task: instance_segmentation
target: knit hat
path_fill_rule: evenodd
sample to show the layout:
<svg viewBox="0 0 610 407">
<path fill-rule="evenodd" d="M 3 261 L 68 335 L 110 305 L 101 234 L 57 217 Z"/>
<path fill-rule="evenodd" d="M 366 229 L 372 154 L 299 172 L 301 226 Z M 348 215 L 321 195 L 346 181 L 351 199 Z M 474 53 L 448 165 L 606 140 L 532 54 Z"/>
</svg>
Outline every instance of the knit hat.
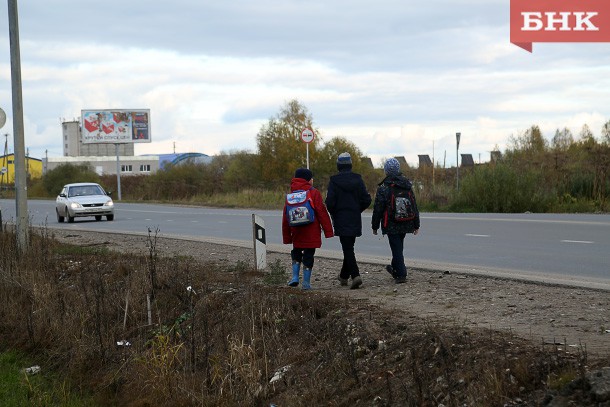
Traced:
<svg viewBox="0 0 610 407">
<path fill-rule="evenodd" d="M 313 178 L 313 174 L 312 171 L 306 168 L 299 168 L 295 171 L 294 178 L 300 178 L 309 181 Z"/>
<path fill-rule="evenodd" d="M 385 162 L 384 166 L 384 170 L 387 176 L 388 175 L 398 175 L 400 172 L 400 164 L 398 160 L 394 158 L 390 158 Z"/>
<path fill-rule="evenodd" d="M 339 155 L 337 159 L 337 170 L 341 172 L 342 171 L 351 171 L 352 167 L 352 162 L 350 154 L 346 152 L 344 152 Z"/>
<path fill-rule="evenodd" d="M 339 155 L 337 161 L 337 165 L 342 164 L 352 164 L 352 161 L 351 156 L 348 152 L 344 152 Z"/>
</svg>

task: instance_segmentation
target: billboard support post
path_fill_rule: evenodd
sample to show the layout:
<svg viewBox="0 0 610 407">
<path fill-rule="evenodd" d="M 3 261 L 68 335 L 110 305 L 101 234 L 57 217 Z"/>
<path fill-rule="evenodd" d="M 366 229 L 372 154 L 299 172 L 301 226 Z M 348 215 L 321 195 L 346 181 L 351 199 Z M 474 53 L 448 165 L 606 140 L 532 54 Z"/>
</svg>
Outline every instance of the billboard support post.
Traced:
<svg viewBox="0 0 610 407">
<path fill-rule="evenodd" d="M 120 173 L 120 169 L 119 148 L 119 143 L 115 143 L 116 159 L 117 171 L 117 198 L 120 202 L 121 198 L 121 192 Z"/>
</svg>

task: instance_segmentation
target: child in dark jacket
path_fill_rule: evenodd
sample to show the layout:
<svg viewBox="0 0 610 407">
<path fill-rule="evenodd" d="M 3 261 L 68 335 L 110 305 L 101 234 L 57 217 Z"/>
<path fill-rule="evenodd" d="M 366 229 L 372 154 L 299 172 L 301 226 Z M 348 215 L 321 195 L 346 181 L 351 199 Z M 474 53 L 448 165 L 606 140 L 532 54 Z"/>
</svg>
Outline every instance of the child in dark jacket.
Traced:
<svg viewBox="0 0 610 407">
<path fill-rule="evenodd" d="M 339 237 L 343 254 L 343 262 L 338 279 L 341 285 L 346 286 L 350 277 L 352 280 L 351 289 L 359 289 L 363 282 L 360 275 L 354 249 L 356 238 L 362 235 L 362 224 L 361 213 L 370 206 L 372 200 L 360 174 L 352 172 L 352 162 L 351 155 L 346 152 L 338 155 L 337 164 L 338 174 L 331 176 L 327 191 L 327 196 L 325 202 L 333 222 L 334 234 Z"/>
<path fill-rule="evenodd" d="M 372 226 L 373 234 L 377 235 L 380 224 L 383 235 L 387 235 L 392 255 L 392 259 L 391 264 L 386 267 L 387 271 L 394 277 L 396 283 L 402 283 L 406 282 L 407 270 L 404 259 L 404 240 L 407 233 L 418 234 L 420 227 L 420 216 L 412 189 L 412 185 L 410 181 L 400 173 L 400 163 L 394 158 L 389 158 L 384 165 L 384 170 L 386 177 L 380 182 L 376 193 L 372 218 Z M 397 222 L 390 216 L 388 216 L 388 210 L 392 204 L 390 199 L 391 195 L 391 185 L 395 185 L 400 188 L 410 191 L 412 197 L 415 215 L 413 219 L 405 222 Z"/>
<path fill-rule="evenodd" d="M 290 226 L 285 205 L 283 210 L 282 227 L 283 243 L 294 245 L 291 251 L 292 267 L 292 278 L 287 285 L 294 287 L 298 286 L 301 263 L 303 264 L 303 276 L 302 289 L 307 290 L 311 289 L 310 279 L 314 262 L 315 249 L 322 246 L 321 231 L 323 231 L 326 238 L 332 238 L 334 235 L 331 220 L 323 200 L 320 192 L 312 186 L 313 180 L 313 174 L 308 168 L 300 168 L 296 170 L 294 177 L 291 181 L 290 191 L 309 191 L 310 197 L 315 214 L 313 223 L 297 226 Z"/>
</svg>

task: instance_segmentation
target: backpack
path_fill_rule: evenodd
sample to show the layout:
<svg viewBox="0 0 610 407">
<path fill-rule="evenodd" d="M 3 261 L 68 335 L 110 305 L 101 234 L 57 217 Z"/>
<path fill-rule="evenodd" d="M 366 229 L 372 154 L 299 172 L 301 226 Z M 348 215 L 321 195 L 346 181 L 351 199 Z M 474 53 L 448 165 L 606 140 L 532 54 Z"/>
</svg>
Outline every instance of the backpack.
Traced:
<svg viewBox="0 0 610 407">
<path fill-rule="evenodd" d="M 315 212 L 313 203 L 311 199 L 309 191 L 298 190 L 286 195 L 286 214 L 288 221 L 290 227 L 307 225 L 313 223 L 315 219 Z"/>
<path fill-rule="evenodd" d="M 415 219 L 415 205 L 412 190 L 402 188 L 394 184 L 390 184 L 390 196 L 389 217 L 395 222 L 406 222 Z"/>
</svg>

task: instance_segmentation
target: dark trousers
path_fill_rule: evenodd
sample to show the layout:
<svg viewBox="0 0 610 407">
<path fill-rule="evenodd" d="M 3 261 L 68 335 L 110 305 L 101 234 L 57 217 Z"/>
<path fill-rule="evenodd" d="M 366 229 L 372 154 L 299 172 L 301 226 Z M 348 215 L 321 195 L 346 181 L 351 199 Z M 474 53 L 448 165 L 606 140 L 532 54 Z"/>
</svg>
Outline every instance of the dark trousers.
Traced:
<svg viewBox="0 0 610 407">
<path fill-rule="evenodd" d="M 400 233 L 398 234 L 388 234 L 388 239 L 392 255 L 392 259 L 391 263 L 392 267 L 395 271 L 397 277 L 407 277 L 407 271 L 406 266 L 404 260 L 404 256 L 403 252 L 404 248 L 404 240 L 407 233 Z"/>
<path fill-rule="evenodd" d="M 291 258 L 294 262 L 303 263 L 304 268 L 312 269 L 314 264 L 314 257 L 316 249 L 314 248 L 293 248 L 291 251 Z"/>
<path fill-rule="evenodd" d="M 356 236 L 339 236 L 342 248 L 343 254 L 343 261 L 341 270 L 340 274 L 340 278 L 344 279 L 353 278 L 359 275 L 359 269 L 356 260 L 354 246 L 355 246 Z"/>
</svg>

